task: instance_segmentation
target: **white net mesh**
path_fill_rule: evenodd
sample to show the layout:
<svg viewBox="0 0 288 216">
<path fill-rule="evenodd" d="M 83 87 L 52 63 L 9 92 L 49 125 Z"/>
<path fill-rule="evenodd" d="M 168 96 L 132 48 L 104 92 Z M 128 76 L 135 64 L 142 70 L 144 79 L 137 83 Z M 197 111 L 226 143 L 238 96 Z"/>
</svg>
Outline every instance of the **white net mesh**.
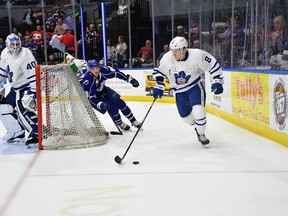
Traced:
<svg viewBox="0 0 288 216">
<path fill-rule="evenodd" d="M 105 129 L 97 117 L 87 98 L 86 94 L 82 89 L 77 77 L 73 73 L 69 66 L 64 64 L 60 64 L 58 65 L 40 66 L 40 71 L 37 72 L 37 76 L 40 75 L 41 82 L 37 81 L 38 90 L 41 89 L 41 97 L 37 96 L 37 100 L 41 100 L 41 107 L 38 107 L 38 122 L 40 126 L 39 136 L 40 144 L 40 148 L 47 149 L 69 149 L 91 147 L 101 145 L 106 143 L 109 134 Z"/>
</svg>

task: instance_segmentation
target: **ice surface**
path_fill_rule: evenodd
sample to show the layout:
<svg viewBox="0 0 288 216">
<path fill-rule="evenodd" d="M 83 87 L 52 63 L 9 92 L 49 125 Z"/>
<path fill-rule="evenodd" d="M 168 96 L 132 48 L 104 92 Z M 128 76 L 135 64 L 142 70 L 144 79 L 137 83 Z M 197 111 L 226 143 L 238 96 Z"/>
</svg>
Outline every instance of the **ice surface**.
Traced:
<svg viewBox="0 0 288 216">
<path fill-rule="evenodd" d="M 133 137 L 136 131 L 136 127 L 121 136 L 111 135 L 107 144 L 99 147 L 86 149 L 54 151 L 39 151 L 35 149 L 26 149 L 23 143 L 8 144 L 0 143 L 0 216 L 60 216 L 64 215 L 75 216 L 97 215 L 106 216 L 235 216 L 286 216 L 288 211 L 288 149 L 278 144 L 211 115 L 206 116 L 208 120 L 206 135 L 211 141 L 211 149 L 204 149 L 197 140 L 194 129 L 180 120 L 174 104 L 155 103 L 143 126 L 144 130 L 140 131 L 121 165 L 114 162 L 114 157 L 118 155 L 122 157 Z M 143 119 L 151 103 L 127 102 L 139 121 Z M 108 115 L 97 114 L 108 131 L 117 130 Z M 5 129 L 0 124 L 0 137 L 6 133 Z M 139 161 L 140 165 L 133 165 L 133 161 Z"/>
</svg>

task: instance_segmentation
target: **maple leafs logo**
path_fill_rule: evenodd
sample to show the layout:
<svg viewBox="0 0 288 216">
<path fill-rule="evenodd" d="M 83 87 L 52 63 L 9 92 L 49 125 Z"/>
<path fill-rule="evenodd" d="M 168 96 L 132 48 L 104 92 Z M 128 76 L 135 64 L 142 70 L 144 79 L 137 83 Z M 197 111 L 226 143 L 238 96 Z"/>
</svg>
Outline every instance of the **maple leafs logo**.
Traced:
<svg viewBox="0 0 288 216">
<path fill-rule="evenodd" d="M 184 71 L 180 71 L 178 74 L 174 74 L 175 78 L 176 84 L 179 85 L 187 83 L 191 76 L 192 75 L 188 75 L 188 77 Z"/>
</svg>

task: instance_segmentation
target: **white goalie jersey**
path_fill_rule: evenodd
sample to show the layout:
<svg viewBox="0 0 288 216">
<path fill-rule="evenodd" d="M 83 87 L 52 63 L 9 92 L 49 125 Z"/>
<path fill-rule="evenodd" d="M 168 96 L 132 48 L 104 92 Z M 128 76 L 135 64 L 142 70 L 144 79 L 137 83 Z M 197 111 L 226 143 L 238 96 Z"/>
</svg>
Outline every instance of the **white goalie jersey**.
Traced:
<svg viewBox="0 0 288 216">
<path fill-rule="evenodd" d="M 21 50 L 18 55 L 13 55 L 9 54 L 9 52 L 7 48 L 4 49 L 1 54 L 1 70 L 3 74 L 4 70 L 12 87 L 17 91 L 29 86 L 32 91 L 36 91 L 35 68 L 35 67 L 37 63 L 32 53 L 28 48 L 22 47 Z"/>
<path fill-rule="evenodd" d="M 155 77 L 160 76 L 168 76 L 171 86 L 175 93 L 184 92 L 191 88 L 198 83 L 201 79 L 201 74 L 204 71 L 210 74 L 212 79 L 216 76 L 221 76 L 223 72 L 220 65 L 214 57 L 206 51 L 198 49 L 189 49 L 186 53 L 186 61 L 176 61 L 173 55 L 171 50 L 164 55 L 160 62 L 160 65 L 155 69 L 153 74 Z"/>
</svg>

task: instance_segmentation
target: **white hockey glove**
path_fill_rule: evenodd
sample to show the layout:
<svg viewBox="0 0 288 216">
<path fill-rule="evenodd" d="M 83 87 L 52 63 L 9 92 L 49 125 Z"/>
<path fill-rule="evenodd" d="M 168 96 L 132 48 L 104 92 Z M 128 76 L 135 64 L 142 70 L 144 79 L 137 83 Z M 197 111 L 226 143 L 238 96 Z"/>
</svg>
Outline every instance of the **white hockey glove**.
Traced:
<svg viewBox="0 0 288 216">
<path fill-rule="evenodd" d="M 23 107 L 29 111 L 32 112 L 36 113 L 36 100 L 33 98 L 36 97 L 32 94 L 25 93 L 21 100 L 22 102 Z"/>
</svg>

